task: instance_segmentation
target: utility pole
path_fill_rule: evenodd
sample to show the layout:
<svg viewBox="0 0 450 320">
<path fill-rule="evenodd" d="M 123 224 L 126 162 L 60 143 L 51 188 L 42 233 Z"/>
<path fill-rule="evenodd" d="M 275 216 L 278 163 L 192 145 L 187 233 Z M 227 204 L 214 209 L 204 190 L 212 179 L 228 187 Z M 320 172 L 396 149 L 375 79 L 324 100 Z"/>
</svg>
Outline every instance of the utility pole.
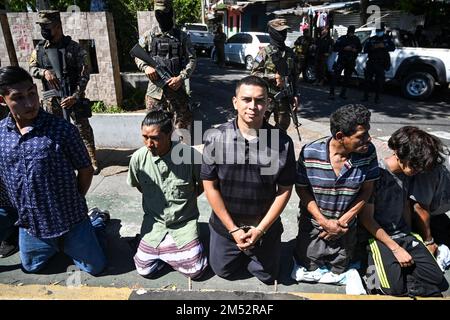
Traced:
<svg viewBox="0 0 450 320">
<path fill-rule="evenodd" d="M 201 17 L 202 21 L 201 21 L 204 25 L 205 23 L 205 5 L 204 0 L 200 0 L 201 4 Z"/>
</svg>

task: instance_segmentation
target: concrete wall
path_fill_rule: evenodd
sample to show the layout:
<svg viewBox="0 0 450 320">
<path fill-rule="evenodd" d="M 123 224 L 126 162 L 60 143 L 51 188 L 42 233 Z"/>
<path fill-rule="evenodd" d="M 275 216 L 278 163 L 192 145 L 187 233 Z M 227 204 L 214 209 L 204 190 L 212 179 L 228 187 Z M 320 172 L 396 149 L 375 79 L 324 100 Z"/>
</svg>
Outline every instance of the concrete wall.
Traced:
<svg viewBox="0 0 450 320">
<path fill-rule="evenodd" d="M 137 13 L 138 27 L 139 36 L 141 36 L 146 32 L 152 29 L 157 23 L 154 13 L 154 11 L 138 11 Z"/>
<path fill-rule="evenodd" d="M 17 59 L 12 40 L 9 24 L 5 13 L 0 13 L 0 66 L 18 65 Z"/>
<path fill-rule="evenodd" d="M 140 129 L 141 124 L 146 114 L 144 113 L 127 113 L 123 114 L 94 114 L 92 118 L 90 118 L 90 123 L 94 131 L 95 143 L 98 148 L 122 148 L 135 149 L 140 148 L 143 144 Z"/>
<path fill-rule="evenodd" d="M 96 52 L 99 70 L 99 74 L 92 74 L 87 89 L 87 96 L 93 100 L 101 100 L 110 105 L 120 105 L 122 102 L 122 91 L 114 24 L 112 14 L 108 12 L 82 12 L 74 13 L 62 12 L 61 16 L 64 33 L 72 37 L 75 41 L 84 40 L 94 40 L 96 48 Z M 33 40 L 41 40 L 40 27 L 35 23 L 38 17 L 37 13 L 7 13 L 7 16 L 19 65 L 28 70 L 28 63 L 30 55 L 34 47 Z M 4 56 L 0 56 L 2 60 Z"/>
</svg>

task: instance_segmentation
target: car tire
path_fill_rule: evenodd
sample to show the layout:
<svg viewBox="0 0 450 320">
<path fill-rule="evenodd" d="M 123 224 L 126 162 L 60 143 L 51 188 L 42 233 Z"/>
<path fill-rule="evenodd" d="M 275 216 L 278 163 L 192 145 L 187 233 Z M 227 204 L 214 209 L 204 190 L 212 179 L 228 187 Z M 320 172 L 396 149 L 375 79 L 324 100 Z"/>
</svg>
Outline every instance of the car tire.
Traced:
<svg viewBox="0 0 450 320">
<path fill-rule="evenodd" d="M 402 93 L 406 98 L 414 100 L 424 100 L 431 96 L 434 90 L 435 84 L 435 80 L 433 76 L 427 72 L 414 72 L 403 78 L 401 85 Z"/>
<path fill-rule="evenodd" d="M 253 66 L 253 57 L 249 55 L 245 57 L 245 66 L 246 70 L 252 70 Z"/>
</svg>

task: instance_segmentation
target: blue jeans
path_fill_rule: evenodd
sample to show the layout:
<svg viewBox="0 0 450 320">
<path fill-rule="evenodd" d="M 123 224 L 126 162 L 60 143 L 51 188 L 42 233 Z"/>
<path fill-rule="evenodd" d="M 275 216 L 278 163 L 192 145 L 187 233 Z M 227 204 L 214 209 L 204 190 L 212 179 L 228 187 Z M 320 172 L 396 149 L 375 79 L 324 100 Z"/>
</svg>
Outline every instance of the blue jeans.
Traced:
<svg viewBox="0 0 450 320">
<path fill-rule="evenodd" d="M 18 218 L 17 211 L 14 209 L 10 207 L 0 207 L 0 242 L 7 238 L 10 235 L 14 228 L 14 224 L 17 220 Z"/>
<path fill-rule="evenodd" d="M 104 229 L 104 225 L 93 225 L 89 219 L 86 219 L 73 227 L 70 231 L 60 237 L 48 239 L 40 239 L 29 234 L 26 229 L 19 228 L 19 239 L 20 255 L 23 267 L 27 272 L 34 273 L 42 269 L 51 257 L 57 253 L 61 248 L 66 254 L 72 258 L 76 266 L 82 270 L 93 275 L 96 275 L 103 271 L 106 265 L 106 257 L 98 239 L 96 234 L 95 229 Z"/>
</svg>

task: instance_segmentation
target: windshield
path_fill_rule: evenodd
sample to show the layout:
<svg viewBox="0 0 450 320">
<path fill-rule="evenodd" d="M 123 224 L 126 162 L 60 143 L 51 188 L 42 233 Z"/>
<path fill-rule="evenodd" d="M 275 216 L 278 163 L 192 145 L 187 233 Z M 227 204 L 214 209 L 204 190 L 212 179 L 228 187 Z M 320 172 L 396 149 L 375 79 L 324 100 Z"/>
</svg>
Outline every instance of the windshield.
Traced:
<svg viewBox="0 0 450 320">
<path fill-rule="evenodd" d="M 186 28 L 187 30 L 196 31 L 208 31 L 208 30 L 207 26 L 199 25 L 187 25 Z"/>
<path fill-rule="evenodd" d="M 270 39 L 269 36 L 265 35 L 256 35 L 256 36 L 260 42 L 261 43 L 270 43 Z"/>
</svg>

